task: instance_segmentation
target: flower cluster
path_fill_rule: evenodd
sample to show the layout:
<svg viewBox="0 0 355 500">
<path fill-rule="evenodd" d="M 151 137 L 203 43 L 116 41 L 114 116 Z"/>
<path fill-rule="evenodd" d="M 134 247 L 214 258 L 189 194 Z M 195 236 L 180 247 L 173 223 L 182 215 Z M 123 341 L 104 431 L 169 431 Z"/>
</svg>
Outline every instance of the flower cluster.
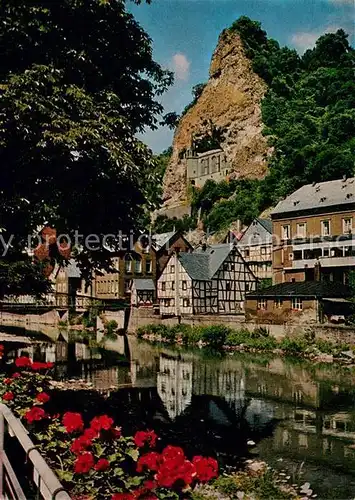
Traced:
<svg viewBox="0 0 355 500">
<path fill-rule="evenodd" d="M 182 489 L 190 485 L 195 481 L 206 482 L 218 475 L 218 465 L 216 460 L 212 458 L 207 458 L 199 456 L 194 457 L 192 462 L 187 459 L 182 448 L 173 446 L 167 446 L 161 454 L 154 452 L 147 453 L 139 458 L 137 465 L 137 472 L 142 472 L 145 470 L 156 472 L 155 479 L 158 485 L 165 488 L 169 488 Z"/>
<path fill-rule="evenodd" d="M 16 367 L 21 368 L 30 368 L 34 371 L 47 370 L 53 368 L 54 364 L 49 362 L 39 362 L 33 361 L 29 358 L 26 356 L 21 356 L 15 360 L 15 363 Z"/>
<path fill-rule="evenodd" d="M 142 448 L 146 445 L 147 445 L 152 448 L 156 447 L 157 434 L 153 431 L 137 431 L 134 437 L 134 442 L 137 447 Z"/>
</svg>

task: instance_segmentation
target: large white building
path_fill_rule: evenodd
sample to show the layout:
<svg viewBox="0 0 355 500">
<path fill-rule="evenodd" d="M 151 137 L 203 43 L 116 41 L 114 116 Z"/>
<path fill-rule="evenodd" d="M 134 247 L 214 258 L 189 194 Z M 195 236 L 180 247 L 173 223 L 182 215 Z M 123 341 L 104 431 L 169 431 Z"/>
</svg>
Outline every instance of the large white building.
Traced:
<svg viewBox="0 0 355 500">
<path fill-rule="evenodd" d="M 256 277 L 251 271 L 235 245 L 231 244 L 220 244 L 201 248 L 191 253 L 172 254 L 158 282 L 158 298 L 160 305 L 160 314 L 165 315 L 181 316 L 195 314 L 237 314 L 243 312 L 245 294 L 256 289 Z"/>
</svg>

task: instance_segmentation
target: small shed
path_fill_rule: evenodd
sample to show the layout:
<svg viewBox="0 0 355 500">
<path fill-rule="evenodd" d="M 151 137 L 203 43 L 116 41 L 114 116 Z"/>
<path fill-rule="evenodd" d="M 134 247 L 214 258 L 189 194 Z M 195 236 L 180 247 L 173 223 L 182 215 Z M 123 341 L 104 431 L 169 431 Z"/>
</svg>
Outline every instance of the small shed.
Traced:
<svg viewBox="0 0 355 500">
<path fill-rule="evenodd" d="M 155 285 L 153 279 L 132 279 L 131 294 L 131 306 L 152 306 L 155 300 L 156 294 Z"/>
</svg>

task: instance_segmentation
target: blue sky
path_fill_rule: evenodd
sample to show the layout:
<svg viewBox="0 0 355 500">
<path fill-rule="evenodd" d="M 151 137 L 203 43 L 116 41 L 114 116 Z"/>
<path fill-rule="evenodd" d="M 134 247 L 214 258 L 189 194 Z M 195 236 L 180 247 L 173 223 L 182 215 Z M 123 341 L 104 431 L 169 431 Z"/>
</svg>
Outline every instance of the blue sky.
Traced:
<svg viewBox="0 0 355 500">
<path fill-rule="evenodd" d="M 252 19 L 260 21 L 270 37 L 275 38 L 281 44 L 296 48 L 301 54 L 308 48 L 313 46 L 316 39 L 326 31 L 334 31 L 341 27 L 350 35 L 351 42 L 354 46 L 355 0 L 152 0 L 152 4 L 133 5 L 129 7 L 137 19 L 153 40 L 154 58 L 164 67 L 173 70 L 175 74 L 175 84 L 161 99 L 166 112 L 175 111 L 179 113 L 191 100 L 191 88 L 198 83 L 207 81 L 210 61 L 220 33 L 224 28 L 229 27 L 240 15 L 246 15 Z M 156 152 L 160 152 L 172 144 L 172 132 L 165 127 L 155 131 L 147 131 L 141 138 Z"/>
</svg>

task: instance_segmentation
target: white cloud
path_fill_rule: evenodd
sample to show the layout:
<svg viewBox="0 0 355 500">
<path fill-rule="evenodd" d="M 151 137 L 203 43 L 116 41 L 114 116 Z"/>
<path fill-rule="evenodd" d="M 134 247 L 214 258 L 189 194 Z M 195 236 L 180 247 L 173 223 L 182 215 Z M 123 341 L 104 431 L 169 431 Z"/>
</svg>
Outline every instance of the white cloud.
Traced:
<svg viewBox="0 0 355 500">
<path fill-rule="evenodd" d="M 172 58 L 172 69 L 174 72 L 177 80 L 183 80 L 185 81 L 189 79 L 190 62 L 184 54 L 180 53 L 176 53 Z"/>
<path fill-rule="evenodd" d="M 307 32 L 298 32 L 293 34 L 290 38 L 291 43 L 295 46 L 295 48 L 299 50 L 299 52 L 303 52 L 308 49 L 313 47 L 318 38 L 325 33 L 332 33 L 336 31 L 342 27 L 339 26 L 329 26 L 329 27 L 318 30 Z M 342 0 L 335 0 L 340 1 Z"/>
</svg>

